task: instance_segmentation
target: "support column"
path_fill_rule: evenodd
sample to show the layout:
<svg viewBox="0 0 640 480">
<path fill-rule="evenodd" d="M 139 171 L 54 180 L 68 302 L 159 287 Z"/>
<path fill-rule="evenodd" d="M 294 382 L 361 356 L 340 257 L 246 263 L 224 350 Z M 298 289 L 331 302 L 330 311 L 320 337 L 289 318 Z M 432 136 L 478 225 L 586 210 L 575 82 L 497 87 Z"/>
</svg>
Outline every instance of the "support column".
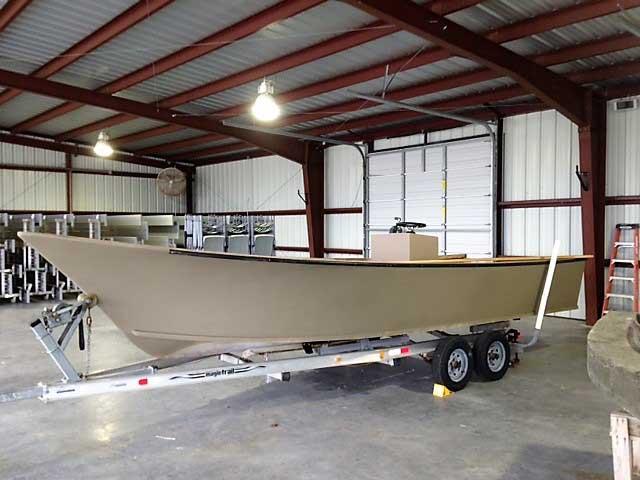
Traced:
<svg viewBox="0 0 640 480">
<path fill-rule="evenodd" d="M 65 165 L 66 187 L 66 211 L 70 214 L 73 210 L 73 180 L 72 182 L 73 174 L 73 169 L 72 158 L 73 158 L 71 153 L 65 153 Z"/>
<path fill-rule="evenodd" d="M 184 172 L 186 176 L 186 189 L 185 193 L 186 199 L 186 214 L 193 214 L 193 187 L 194 175 L 191 170 Z"/>
<path fill-rule="evenodd" d="M 325 253 L 324 244 L 324 151 L 316 145 L 306 142 L 305 160 L 302 165 L 304 185 L 306 197 L 306 216 L 310 257 L 315 258 L 323 258 Z"/>
<path fill-rule="evenodd" d="M 498 117 L 494 148 L 496 165 L 495 166 L 495 189 L 493 202 L 495 202 L 495 248 L 494 255 L 497 257 L 504 255 L 504 225 L 503 218 L 504 214 L 503 210 L 500 206 L 503 200 L 503 182 L 504 160 L 504 122 L 502 118 Z"/>
<path fill-rule="evenodd" d="M 584 179 L 586 188 L 581 188 L 581 205 L 583 253 L 594 257 L 586 262 L 585 278 L 586 323 L 593 326 L 601 316 L 604 297 L 604 283 L 605 233 L 604 229 L 605 215 L 606 153 L 606 129 L 607 119 L 606 100 L 593 96 L 589 99 L 591 124 L 579 129 L 580 163 L 580 169 Z"/>
</svg>

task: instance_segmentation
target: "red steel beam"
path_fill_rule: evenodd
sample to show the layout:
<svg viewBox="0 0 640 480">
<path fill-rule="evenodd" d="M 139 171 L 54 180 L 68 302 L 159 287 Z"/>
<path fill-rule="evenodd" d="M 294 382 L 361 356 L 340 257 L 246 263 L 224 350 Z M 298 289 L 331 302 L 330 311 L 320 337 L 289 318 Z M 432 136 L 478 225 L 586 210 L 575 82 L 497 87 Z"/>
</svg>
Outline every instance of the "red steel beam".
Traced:
<svg viewBox="0 0 640 480">
<path fill-rule="evenodd" d="M 254 158 L 263 157 L 271 155 L 271 153 L 265 150 L 260 149 L 256 150 L 248 150 L 230 154 L 220 158 L 214 158 L 201 163 L 194 162 L 194 165 L 198 166 L 232 162 L 233 161 L 239 161 L 246 160 Z"/>
<path fill-rule="evenodd" d="M 528 19 L 488 32 L 486 38 L 503 43 L 589 19 L 599 15 L 608 15 L 620 9 L 614 0 L 597 0 L 576 5 Z M 388 64 L 391 72 L 404 68 L 415 68 L 447 58 L 452 56 L 442 48 L 436 48 L 425 51 L 414 58 L 406 56 L 308 85 L 277 96 L 277 101 L 282 104 L 334 90 L 347 87 L 384 76 Z M 577 47 L 572 47 L 571 54 L 577 59 L 635 47 L 640 44 L 637 36 L 629 34 L 623 34 L 592 42 L 588 42 Z M 326 110 L 347 112 L 361 108 L 363 100 L 357 100 L 319 109 L 314 116 L 312 111 L 296 116 L 285 117 L 277 124 L 281 126 L 326 117 Z M 168 143 L 145 149 L 140 153 L 163 153 L 182 148 L 207 143 L 219 139 L 208 136 L 192 138 L 188 144 L 175 146 Z M 542 65 L 553 65 L 569 61 L 575 58 L 565 56 L 568 48 L 534 57 L 536 61 Z M 229 116 L 240 115 L 248 110 L 249 104 L 224 109 L 216 113 L 221 116 Z M 486 69 L 479 69 L 477 78 L 467 78 L 468 82 L 489 80 L 501 76 Z M 162 134 L 161 127 L 138 132 L 148 138 Z M 415 90 L 415 97 L 447 88 L 435 83 L 432 90 Z M 394 99 L 410 98 L 408 89 L 407 95 Z M 634 5 L 640 5 L 640 0 L 634 0 Z M 463 82 L 460 86 L 468 84 Z"/>
<path fill-rule="evenodd" d="M 9 0 L 0 11 L 0 32 L 4 30 L 31 2 L 33 0 Z"/>
<path fill-rule="evenodd" d="M 579 128 L 580 164 L 580 170 L 589 177 L 588 189 L 581 189 L 581 208 L 583 253 L 592 256 L 586 263 L 584 283 L 585 287 L 585 309 L 586 321 L 588 325 L 594 325 L 601 316 L 604 297 L 604 287 L 605 231 L 604 227 L 605 219 L 606 141 L 607 108 L 605 100 L 594 97 L 591 102 L 592 120 L 588 126 Z"/>
<path fill-rule="evenodd" d="M 36 94 L 84 104 L 142 117 L 167 123 L 172 123 L 196 129 L 238 138 L 296 162 L 303 163 L 306 157 L 305 145 L 295 140 L 226 126 L 217 121 L 204 117 L 184 117 L 178 111 L 156 107 L 152 104 L 147 104 L 120 97 L 97 93 L 93 91 L 61 83 L 4 70 L 0 70 L 0 85 L 16 88 Z"/>
<path fill-rule="evenodd" d="M 372 141 L 377 139 L 404 136 L 421 132 L 428 132 L 444 130 L 466 125 L 466 123 L 445 119 L 428 120 L 406 123 L 400 125 L 364 131 L 360 133 L 346 135 L 338 137 L 342 140 L 349 141 L 356 141 L 355 139 L 366 141 Z M 545 103 L 532 103 L 515 106 L 494 107 L 490 110 L 486 109 L 478 109 L 465 113 L 476 119 L 492 121 L 496 119 L 496 112 L 502 117 L 518 115 L 546 110 L 550 108 Z"/>
<path fill-rule="evenodd" d="M 453 53 L 473 60 L 501 74 L 512 78 L 547 104 L 556 109 L 580 126 L 588 125 L 590 119 L 588 110 L 585 106 L 586 90 L 563 77 L 530 61 L 508 49 L 501 46 L 443 17 L 421 8 L 410 0 L 397 0 L 390 2 L 383 0 L 344 0 L 351 5 L 398 27 L 437 44 Z"/>
<path fill-rule="evenodd" d="M 549 199 L 527 200 L 516 200 L 499 202 L 498 207 L 502 209 L 516 209 L 537 208 L 560 207 L 569 207 L 580 206 L 580 198 L 559 198 L 557 199 Z"/>
<path fill-rule="evenodd" d="M 429 120 L 373 130 L 337 137 L 341 140 L 350 141 L 371 141 L 382 138 L 389 138 L 414 134 L 419 132 L 436 131 L 444 130 L 466 125 L 462 122 L 446 119 Z M 473 111 L 467 114 L 479 120 L 495 120 L 497 110 L 502 118 L 550 109 L 543 103 L 532 103 L 516 106 L 501 107 L 490 110 L 485 109 Z M 202 166 L 225 163 L 252 158 L 264 157 L 269 153 L 257 150 L 252 150 L 208 159 L 194 164 L 198 166 Z"/>
<path fill-rule="evenodd" d="M 84 55 L 94 50 L 145 19 L 149 16 L 173 2 L 175 0 L 141 0 L 97 30 L 75 44 L 58 56 L 36 70 L 30 75 L 40 78 L 46 78 L 56 73 L 79 59 Z M 0 93 L 0 106 L 21 94 L 20 90 L 10 89 Z"/>
<path fill-rule="evenodd" d="M 313 148 L 307 143 L 307 156 L 302 166 L 304 188 L 305 192 L 306 214 L 308 241 L 310 257 L 317 258 L 323 258 L 325 254 L 324 235 L 324 191 L 325 187 L 324 174 L 324 152 L 322 148 Z"/>
<path fill-rule="evenodd" d="M 533 60 L 544 65 L 550 62 L 561 63 L 611 52 L 621 48 L 625 49 L 640 46 L 640 38 L 630 35 L 624 35 L 567 48 L 548 54 L 537 55 Z M 464 73 L 388 92 L 386 98 L 396 101 L 455 88 L 494 78 L 499 75 L 484 69 Z M 416 112 L 402 110 L 348 121 L 331 124 L 306 130 L 302 133 L 313 135 L 319 135 L 336 132 L 338 126 L 343 131 L 365 128 L 371 125 L 381 125 L 425 116 Z M 463 96 L 439 102 L 422 104 L 423 107 L 436 109 L 466 107 L 508 99 L 527 94 L 526 90 L 519 86 L 513 86 L 469 96 Z M 635 61 L 571 74 L 567 78 L 578 83 L 587 83 L 626 76 L 640 73 L 640 62 Z M 323 117 L 323 110 L 350 112 L 362 105 L 362 101 L 352 101 L 315 110 L 316 115 L 304 115 L 288 117 L 292 124 Z M 196 159 L 246 148 L 246 144 L 234 143 L 171 156 L 167 158 L 185 157 Z"/>
<path fill-rule="evenodd" d="M 581 198 L 575 198 L 549 199 L 527 200 L 516 200 L 500 202 L 498 205 L 501 209 L 518 209 L 537 208 L 560 207 L 567 207 L 580 206 L 581 202 Z M 640 205 L 640 196 L 636 195 L 630 195 L 628 196 L 607 196 L 605 199 L 605 205 Z"/>
<path fill-rule="evenodd" d="M 96 91 L 100 93 L 112 94 L 130 87 L 223 47 L 229 43 L 245 37 L 273 23 L 301 12 L 319 4 L 325 0 L 284 0 L 279 3 L 222 30 L 206 37 L 193 44 L 181 49 L 105 85 Z M 26 131 L 66 113 L 76 110 L 84 105 L 77 103 L 65 103 L 14 126 L 12 130 L 16 132 Z"/>
<path fill-rule="evenodd" d="M 636 83 L 632 83 L 634 84 L 616 86 L 607 88 L 605 92 L 606 98 L 610 100 L 615 99 L 634 96 L 640 95 L 640 84 Z"/>
<path fill-rule="evenodd" d="M 301 216 L 306 214 L 306 209 L 289 209 L 287 210 L 256 210 L 230 211 L 208 212 L 199 212 L 200 215 L 216 215 L 220 216 L 239 215 L 264 216 Z M 362 213 L 362 207 L 348 207 L 344 208 L 325 208 L 324 213 L 325 215 L 346 214 L 358 214 Z M 38 167 L 29 167 L 33 169 Z"/>
<path fill-rule="evenodd" d="M 91 146 L 87 146 L 75 144 L 70 144 L 60 143 L 45 139 L 4 133 L 0 133 L 0 142 L 62 152 L 75 155 L 96 156 Z M 135 155 L 126 155 L 118 153 L 114 153 L 110 158 L 110 160 L 154 167 L 163 168 L 167 167 L 168 162 Z M 183 169 L 183 166 L 178 167 Z"/>
<path fill-rule="evenodd" d="M 223 78 L 161 100 L 158 105 L 164 108 L 170 108 L 238 86 L 300 65 L 314 61 L 379 38 L 395 33 L 398 29 L 378 21 L 366 25 L 360 29 L 346 33 L 276 59 Z M 59 140 L 77 137 L 95 131 L 111 127 L 131 120 L 136 117 L 118 115 L 58 135 Z M 454 8 L 459 9 L 477 3 L 481 0 L 472 0 L 460 1 L 450 4 L 440 0 L 418 8 L 426 10 L 435 6 L 446 13 L 452 13 Z"/>
</svg>

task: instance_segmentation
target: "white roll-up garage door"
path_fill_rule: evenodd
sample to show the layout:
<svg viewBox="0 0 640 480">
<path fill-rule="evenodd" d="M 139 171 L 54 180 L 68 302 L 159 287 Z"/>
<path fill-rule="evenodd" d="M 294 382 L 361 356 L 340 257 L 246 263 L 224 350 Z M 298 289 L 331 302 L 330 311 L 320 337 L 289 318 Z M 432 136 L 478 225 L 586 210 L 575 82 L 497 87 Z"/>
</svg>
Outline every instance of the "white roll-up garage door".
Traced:
<svg viewBox="0 0 640 480">
<path fill-rule="evenodd" d="M 489 136 L 368 154 L 365 178 L 366 190 L 364 222 L 366 250 L 369 255 L 370 235 L 387 232 L 397 219 L 424 223 L 428 226 L 417 233 L 439 236 L 440 254 L 453 254 L 464 253 L 471 257 L 490 257 L 494 255 L 494 164 L 493 145 Z"/>
</svg>

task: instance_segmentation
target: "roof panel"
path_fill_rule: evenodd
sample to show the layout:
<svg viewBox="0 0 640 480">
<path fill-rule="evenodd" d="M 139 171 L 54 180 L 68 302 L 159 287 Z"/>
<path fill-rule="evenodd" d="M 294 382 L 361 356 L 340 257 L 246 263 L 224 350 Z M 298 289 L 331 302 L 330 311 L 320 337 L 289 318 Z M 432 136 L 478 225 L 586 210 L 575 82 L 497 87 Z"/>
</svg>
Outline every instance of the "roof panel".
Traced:
<svg viewBox="0 0 640 480">
<path fill-rule="evenodd" d="M 640 47 L 635 47 L 637 48 L 628 49 L 621 51 L 575 61 L 550 68 L 558 73 L 567 74 L 565 73 L 601 68 L 632 61 L 637 61 L 640 57 Z"/>
<path fill-rule="evenodd" d="M 622 33 L 628 33 L 623 27 L 620 14 L 613 14 L 601 17 L 541 33 L 534 36 L 535 40 L 546 46 L 547 49 L 558 49 Z M 630 12 L 640 13 L 640 8 L 630 9 Z"/>
<path fill-rule="evenodd" d="M 505 78 L 501 78 L 475 84 L 470 86 L 460 87 L 432 94 L 405 100 L 404 103 L 415 104 L 432 103 L 462 96 L 466 96 L 480 92 L 484 92 L 514 84 L 512 80 Z M 328 111 L 326 117 L 296 125 L 295 129 L 303 130 L 309 128 L 353 120 L 398 110 L 396 107 L 381 105 L 363 104 L 363 108 L 359 110 L 342 114 L 333 115 Z"/>
<path fill-rule="evenodd" d="M 139 118 L 107 129 L 106 130 L 111 138 L 127 135 L 134 132 L 148 129 L 164 125 L 162 122 L 143 118 Z M 99 132 L 91 132 L 91 133 L 79 137 L 76 139 L 88 143 L 95 143 Z"/>
<path fill-rule="evenodd" d="M 385 59 L 391 59 L 406 55 L 411 55 L 427 44 L 414 36 L 404 32 L 399 32 L 344 51 L 279 73 L 269 78 L 275 81 L 276 92 L 285 92 L 321 80 L 379 63 Z M 253 82 L 191 102 L 208 111 L 214 111 L 250 102 L 255 98 L 259 81 Z"/>
<path fill-rule="evenodd" d="M 231 2 L 224 0 L 179 0 L 166 7 L 145 20 L 65 69 L 66 73 L 82 77 L 89 77 L 103 84 L 125 75 L 151 62 L 190 45 L 230 25 L 248 17 L 276 3 L 278 0 L 247 0 Z"/>
<path fill-rule="evenodd" d="M 12 126 L 32 116 L 47 110 L 59 104 L 61 102 L 55 99 L 38 95 L 23 92 L 20 96 L 16 97 L 9 102 L 0 107 L 0 127 L 7 128 Z"/>
<path fill-rule="evenodd" d="M 33 2 L 22 12 L 18 15 L 0 35 L 0 68 L 27 73 L 48 62 L 134 4 L 136 0 L 102 0 L 98 2 L 86 1 L 49 0 Z"/>
<path fill-rule="evenodd" d="M 167 97 L 227 76 L 317 43 L 370 22 L 372 17 L 341 2 L 327 2 L 301 14 L 269 26 L 246 38 L 235 42 L 218 50 L 133 87 L 129 90 L 137 92 L 150 92 L 161 97 Z"/>
<path fill-rule="evenodd" d="M 171 142 L 174 142 L 203 135 L 204 132 L 197 130 L 184 128 L 185 129 L 167 134 L 146 139 L 136 142 L 129 143 L 125 145 L 126 149 L 133 151 L 153 146 Z M 134 130 L 132 129 L 126 135 L 135 133 L 144 129 L 138 129 Z"/>
</svg>

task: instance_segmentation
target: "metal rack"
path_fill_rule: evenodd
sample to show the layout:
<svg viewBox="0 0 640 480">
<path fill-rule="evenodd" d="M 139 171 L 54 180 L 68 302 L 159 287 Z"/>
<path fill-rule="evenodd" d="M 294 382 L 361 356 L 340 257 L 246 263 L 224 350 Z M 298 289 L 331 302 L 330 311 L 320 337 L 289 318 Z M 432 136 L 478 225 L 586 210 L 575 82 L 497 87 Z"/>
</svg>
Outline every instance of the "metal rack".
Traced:
<svg viewBox="0 0 640 480">
<path fill-rule="evenodd" d="M 231 252 L 241 254 L 250 254 L 270 256 L 275 255 L 275 217 L 262 215 L 239 215 L 186 215 L 185 225 L 186 244 L 188 249 L 221 252 Z"/>
<path fill-rule="evenodd" d="M 77 236 L 95 239 L 109 239 L 115 241 L 127 241 L 133 243 L 146 243 L 171 247 L 184 247 L 184 216 L 170 215 L 149 215 L 139 214 L 121 215 L 93 214 L 87 215 L 35 213 L 12 214 L 0 212 L 0 300 L 29 303 L 35 298 L 63 300 L 66 295 L 76 295 L 82 291 L 74 282 L 42 257 L 37 250 L 22 243 L 18 235 L 19 232 L 36 232 L 67 236 Z"/>
</svg>

